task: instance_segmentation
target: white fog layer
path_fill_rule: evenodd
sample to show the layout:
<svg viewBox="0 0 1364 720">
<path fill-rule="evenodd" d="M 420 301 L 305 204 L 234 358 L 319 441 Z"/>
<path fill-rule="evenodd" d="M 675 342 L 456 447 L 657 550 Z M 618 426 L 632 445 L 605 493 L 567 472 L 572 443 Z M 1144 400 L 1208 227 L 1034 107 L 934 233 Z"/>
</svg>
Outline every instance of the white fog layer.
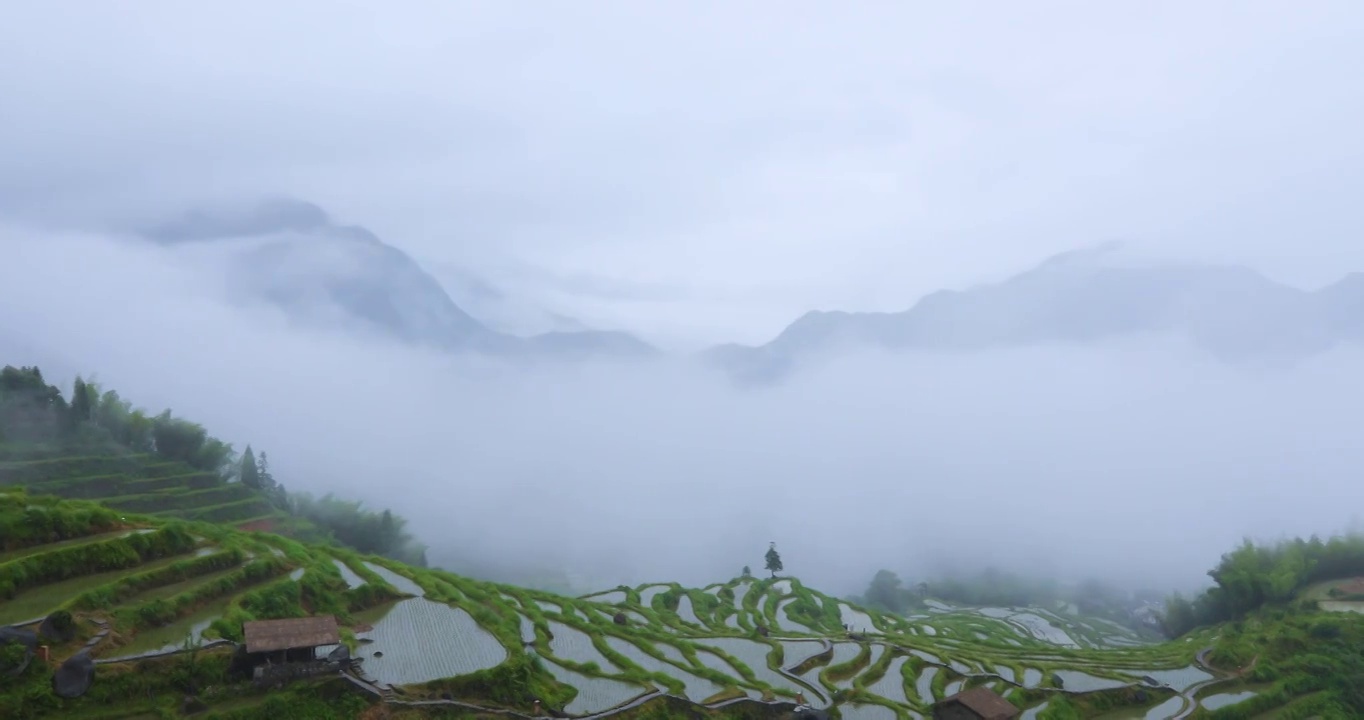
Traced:
<svg viewBox="0 0 1364 720">
<path fill-rule="evenodd" d="M 1244 535 L 1268 537 L 1340 530 L 1355 520 L 1361 497 L 1356 471 L 1364 459 L 1353 421 L 1364 396 L 1357 374 L 1364 352 L 1345 348 L 1288 366 L 1231 365 L 1158 337 L 1086 347 L 1045 346 L 984 353 L 849 354 L 770 387 L 740 388 L 690 359 L 526 367 L 293 327 L 268 310 L 234 307 L 202 257 L 104 238 L 38 238 L 9 229 L 3 239 L 24 261 L 0 266 L 0 306 L 5 309 L 0 355 L 38 361 L 53 379 L 89 374 L 152 410 L 168 407 L 232 441 L 268 448 L 277 475 L 293 489 L 362 499 L 407 515 L 435 561 L 453 567 L 562 568 L 602 586 L 664 578 L 699 584 L 733 576 L 778 537 L 789 569 L 817 586 L 854 591 L 879 567 L 926 571 L 944 562 L 1109 579 L 1124 585 L 1197 586 L 1204 570 Z"/>
<path fill-rule="evenodd" d="M 1095 576 L 1125 587 L 1194 588 L 1239 540 L 1341 532 L 1364 506 L 1364 132 L 1364 3 L 1213 0 L 1198 3 L 588 2 L 229 3 L 146 0 L 135 4 L 8 2 L 0 16 L 0 365 L 33 366 L 69 393 L 78 374 L 154 413 L 168 407 L 239 450 L 268 451 L 270 469 L 287 490 L 352 499 L 399 513 L 434 565 L 480 577 L 597 588 L 662 579 L 698 585 L 735 576 L 776 541 L 789 572 L 828 593 L 859 593 L 881 567 L 913 579 L 987 567 L 1065 579 Z"/>
</svg>

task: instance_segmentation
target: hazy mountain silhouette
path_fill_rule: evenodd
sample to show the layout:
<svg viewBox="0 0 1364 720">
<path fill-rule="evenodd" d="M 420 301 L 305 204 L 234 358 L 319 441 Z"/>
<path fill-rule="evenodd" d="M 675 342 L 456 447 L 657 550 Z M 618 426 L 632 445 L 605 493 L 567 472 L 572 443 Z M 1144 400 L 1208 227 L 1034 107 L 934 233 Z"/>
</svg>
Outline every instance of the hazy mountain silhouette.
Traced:
<svg viewBox="0 0 1364 720">
<path fill-rule="evenodd" d="M 243 295 L 274 304 L 293 318 L 308 321 L 326 317 L 358 323 L 377 333 L 409 343 L 451 350 L 468 350 L 512 355 L 589 357 L 594 356 L 628 357 L 653 355 L 654 348 L 626 333 L 585 329 L 552 332 L 524 338 L 492 329 L 457 305 L 440 282 L 403 251 L 386 243 L 364 227 L 335 224 L 318 205 L 290 199 L 275 199 L 233 208 L 193 211 L 168 222 L 143 229 L 142 236 L 166 244 L 239 242 L 228 263 L 234 286 Z"/>
<path fill-rule="evenodd" d="M 774 380 L 804 360 L 854 347 L 873 347 L 890 350 L 971 351 L 1044 344 L 1087 344 L 1142 335 L 1182 338 L 1226 360 L 1289 360 L 1324 351 L 1341 342 L 1364 340 L 1364 274 L 1353 274 L 1326 288 L 1310 292 L 1281 284 L 1245 267 L 1186 263 L 1134 263 L 1124 259 L 1118 246 L 1110 244 L 1056 255 L 1032 269 L 1000 282 L 959 291 L 943 290 L 927 295 L 907 311 L 887 313 L 810 312 L 793 322 L 773 340 L 761 346 L 725 345 L 711 349 L 706 356 L 742 380 Z"/>
</svg>

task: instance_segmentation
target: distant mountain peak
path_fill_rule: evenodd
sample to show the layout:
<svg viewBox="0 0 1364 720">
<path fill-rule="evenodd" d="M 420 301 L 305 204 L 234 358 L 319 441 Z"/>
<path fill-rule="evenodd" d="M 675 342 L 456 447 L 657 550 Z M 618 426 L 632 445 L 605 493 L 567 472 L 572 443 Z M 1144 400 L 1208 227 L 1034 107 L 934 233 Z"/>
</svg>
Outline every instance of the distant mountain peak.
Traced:
<svg viewBox="0 0 1364 720">
<path fill-rule="evenodd" d="M 216 240 L 237 237 L 256 237 L 285 232 L 306 232 L 332 227 L 332 221 L 326 212 L 317 204 L 286 197 L 270 197 L 253 202 L 221 204 L 211 208 L 198 208 L 186 211 L 172 220 L 151 224 L 140 232 L 146 237 L 164 243 L 173 243 Z"/>
<path fill-rule="evenodd" d="M 730 345 L 711 350 L 709 358 L 739 378 L 772 381 L 813 357 L 858 347 L 928 351 L 973 351 L 1043 344 L 1087 345 L 1126 336 L 1176 336 L 1225 360 L 1298 358 L 1321 352 L 1343 341 L 1364 341 L 1364 274 L 1353 273 L 1321 291 L 1307 292 L 1281 284 L 1246 266 L 1148 260 L 1128 254 L 1125 244 L 1114 241 L 1053 255 L 1034 267 L 1001 281 L 957 291 L 942 290 L 926 295 L 906 311 L 888 313 L 810 311 L 799 317 L 768 343 L 757 347 Z"/>
<path fill-rule="evenodd" d="M 598 355 L 640 357 L 651 354 L 652 348 L 627 333 L 567 331 L 523 339 L 488 327 L 455 303 L 441 283 L 405 252 L 389 244 L 361 225 L 337 225 L 325 210 L 313 203 L 285 197 L 273 197 L 251 202 L 228 203 L 186 212 L 169 221 L 147 224 L 139 235 L 165 246 L 224 243 L 235 290 L 250 299 L 267 302 L 285 311 L 290 317 L 310 321 L 340 318 L 401 341 L 444 349 L 559 357 L 589 357 Z M 496 293 L 495 289 L 479 287 L 474 293 Z M 226 244 L 230 239 L 250 242 Z"/>
<path fill-rule="evenodd" d="M 1109 240 L 1090 246 L 1060 252 L 1052 255 L 1042 261 L 1035 269 L 1058 269 L 1080 267 L 1093 267 L 1107 260 L 1113 259 L 1127 247 L 1122 240 Z"/>
</svg>

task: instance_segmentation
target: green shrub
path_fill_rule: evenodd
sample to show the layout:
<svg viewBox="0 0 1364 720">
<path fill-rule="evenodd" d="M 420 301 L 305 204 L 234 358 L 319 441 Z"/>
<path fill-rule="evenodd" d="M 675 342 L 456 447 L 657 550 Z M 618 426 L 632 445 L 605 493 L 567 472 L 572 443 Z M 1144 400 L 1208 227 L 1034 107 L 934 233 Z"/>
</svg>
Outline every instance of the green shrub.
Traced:
<svg viewBox="0 0 1364 720">
<path fill-rule="evenodd" d="M 31 498 L 24 494 L 7 494 L 0 504 L 0 550 L 10 551 L 112 531 L 121 525 L 119 515 L 114 510 L 86 503 L 68 503 L 60 505 L 44 505 L 39 498 Z"/>
<path fill-rule="evenodd" d="M 150 589 L 172 584 L 239 565 L 245 556 L 239 549 L 230 549 L 225 551 L 177 562 L 159 569 L 127 576 L 116 581 L 91 589 L 69 601 L 68 606 L 79 610 L 106 609 L 128 598 Z"/>
<path fill-rule="evenodd" d="M 146 460 L 146 456 L 96 456 L 92 457 L 66 457 L 30 462 L 16 462 L 0 463 L 0 485 L 11 484 L 37 486 L 56 480 L 72 478 L 137 472 Z"/>
<path fill-rule="evenodd" d="M 115 612 L 115 621 L 121 627 L 155 627 L 168 624 L 210 601 L 225 596 L 242 587 L 263 581 L 288 570 L 288 566 L 282 559 L 271 556 L 256 559 L 237 570 L 214 580 L 168 598 L 162 598 L 120 609 Z M 222 634 L 222 637 L 240 638 L 240 627 L 235 635 Z"/>
<path fill-rule="evenodd" d="M 495 667 L 455 678 L 434 681 L 421 686 L 424 690 L 435 693 L 447 693 L 455 697 L 481 700 L 505 708 L 529 710 L 538 698 L 546 708 L 562 708 L 576 696 L 576 689 L 560 683 L 546 671 L 538 658 L 527 655 L 518 655 Z"/>
<path fill-rule="evenodd" d="M 147 561 L 187 552 L 194 548 L 195 540 L 182 523 L 172 523 L 152 532 L 131 534 L 124 537 L 63 548 L 49 552 L 32 555 L 0 565 L 0 598 L 8 599 L 20 590 L 37 585 L 59 581 L 74 577 L 134 567 Z"/>
</svg>

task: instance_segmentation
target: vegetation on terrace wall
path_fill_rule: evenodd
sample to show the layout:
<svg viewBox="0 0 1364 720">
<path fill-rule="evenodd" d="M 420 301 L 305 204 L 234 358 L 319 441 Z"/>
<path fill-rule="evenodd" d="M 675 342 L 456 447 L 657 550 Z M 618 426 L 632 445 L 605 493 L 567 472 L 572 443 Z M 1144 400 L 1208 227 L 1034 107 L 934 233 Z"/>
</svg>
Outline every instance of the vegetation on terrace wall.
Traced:
<svg viewBox="0 0 1364 720">
<path fill-rule="evenodd" d="M 273 691 L 258 704 L 231 710 L 212 713 L 213 720 L 257 720 L 264 717 L 273 720 L 348 720 L 364 716 L 371 703 L 338 680 L 327 683 L 316 683 L 281 691 Z M 438 714 L 422 710 L 421 717 L 432 717 Z M 446 717 L 467 717 L 465 713 L 451 714 Z"/>
<path fill-rule="evenodd" d="M 425 549 L 405 531 L 406 521 L 387 510 L 370 511 L 357 502 L 344 501 L 328 496 L 318 500 L 304 494 L 291 494 L 272 476 L 266 453 L 257 454 L 249 447 L 240 457 L 230 444 L 211 436 L 203 426 L 174 416 L 169 409 L 155 416 L 135 407 L 113 390 L 104 391 L 97 384 L 76 378 L 69 402 L 60 389 L 47 383 L 38 367 L 0 368 L 0 443 L 61 447 L 71 455 L 97 455 L 109 452 L 148 454 L 218 476 L 224 482 L 239 480 L 279 510 L 310 521 L 322 529 L 320 540 L 333 540 L 365 552 L 388 556 L 412 564 L 425 565 Z M 10 545 L 7 534 L 0 542 Z"/>
<path fill-rule="evenodd" d="M 58 549 L 50 552 L 31 555 L 0 565 L 0 599 L 12 598 L 17 592 L 26 588 L 82 575 L 134 567 L 148 560 L 167 557 L 190 551 L 195 545 L 195 540 L 182 523 L 170 523 L 153 532 L 132 534 L 121 537 Z"/>
<path fill-rule="evenodd" d="M 240 564 L 245 556 L 243 552 L 235 548 L 204 556 L 183 560 L 162 568 L 130 575 L 84 592 L 68 602 L 67 606 L 77 610 L 107 609 L 148 589 L 170 585 L 181 581 L 234 567 Z"/>
<path fill-rule="evenodd" d="M 1328 717 L 1364 717 L 1364 655 L 1358 651 L 1364 644 L 1364 618 L 1354 613 L 1330 613 L 1310 610 L 1310 604 L 1297 607 L 1268 606 L 1242 619 L 1222 626 L 1210 660 L 1223 669 L 1250 668 L 1245 675 L 1246 682 L 1260 686 L 1254 698 L 1205 715 L 1214 718 L 1250 718 L 1284 705 L 1293 699 L 1316 693 L 1319 697 L 1306 708 Z"/>
<path fill-rule="evenodd" d="M 89 503 L 75 503 L 57 512 L 40 498 L 31 498 L 26 494 L 15 492 L 5 492 L 0 495 L 0 552 L 4 552 L 111 531 L 121 526 L 119 514 L 105 507 Z"/>
<path fill-rule="evenodd" d="M 254 560 L 219 578 L 167 598 L 160 598 L 121 608 L 114 613 L 119 627 L 151 627 L 165 625 L 187 615 L 210 601 L 226 596 L 243 587 L 262 582 L 285 572 L 288 567 L 283 560 L 272 556 Z M 294 615 L 305 615 L 298 606 L 294 605 L 299 611 Z M 288 617 L 288 615 L 276 615 L 273 617 Z"/>
<path fill-rule="evenodd" d="M 284 690 L 261 690 L 246 684 L 229 682 L 230 650 L 217 650 L 99 667 L 97 679 L 84 697 L 70 700 L 59 698 L 52 691 L 52 668 L 44 663 L 33 663 L 21 677 L 10 681 L 0 695 L 0 716 L 8 720 L 28 720 L 32 718 L 181 717 L 180 710 L 187 696 L 193 696 L 213 710 L 212 717 L 244 720 L 265 717 L 275 720 L 337 720 L 361 717 L 372 702 L 340 681 L 300 684 Z"/>
<path fill-rule="evenodd" d="M 530 710 L 535 700 L 539 700 L 547 707 L 563 707 L 575 697 L 576 690 L 559 682 L 541 666 L 539 658 L 520 652 L 497 666 L 458 677 L 433 681 L 421 686 L 421 690 L 439 696 L 460 697 L 476 697 L 503 707 Z"/>
<path fill-rule="evenodd" d="M 1314 583 L 1364 574 L 1364 535 L 1352 534 L 1323 541 L 1315 536 L 1307 540 L 1299 538 L 1270 545 L 1258 545 L 1248 540 L 1235 550 L 1223 555 L 1219 564 L 1207 573 L 1217 584 L 1191 600 L 1175 593 L 1167 602 L 1162 626 L 1170 637 L 1177 637 L 1197 627 L 1238 619 L 1264 606 L 1290 602 L 1303 589 Z"/>
</svg>

